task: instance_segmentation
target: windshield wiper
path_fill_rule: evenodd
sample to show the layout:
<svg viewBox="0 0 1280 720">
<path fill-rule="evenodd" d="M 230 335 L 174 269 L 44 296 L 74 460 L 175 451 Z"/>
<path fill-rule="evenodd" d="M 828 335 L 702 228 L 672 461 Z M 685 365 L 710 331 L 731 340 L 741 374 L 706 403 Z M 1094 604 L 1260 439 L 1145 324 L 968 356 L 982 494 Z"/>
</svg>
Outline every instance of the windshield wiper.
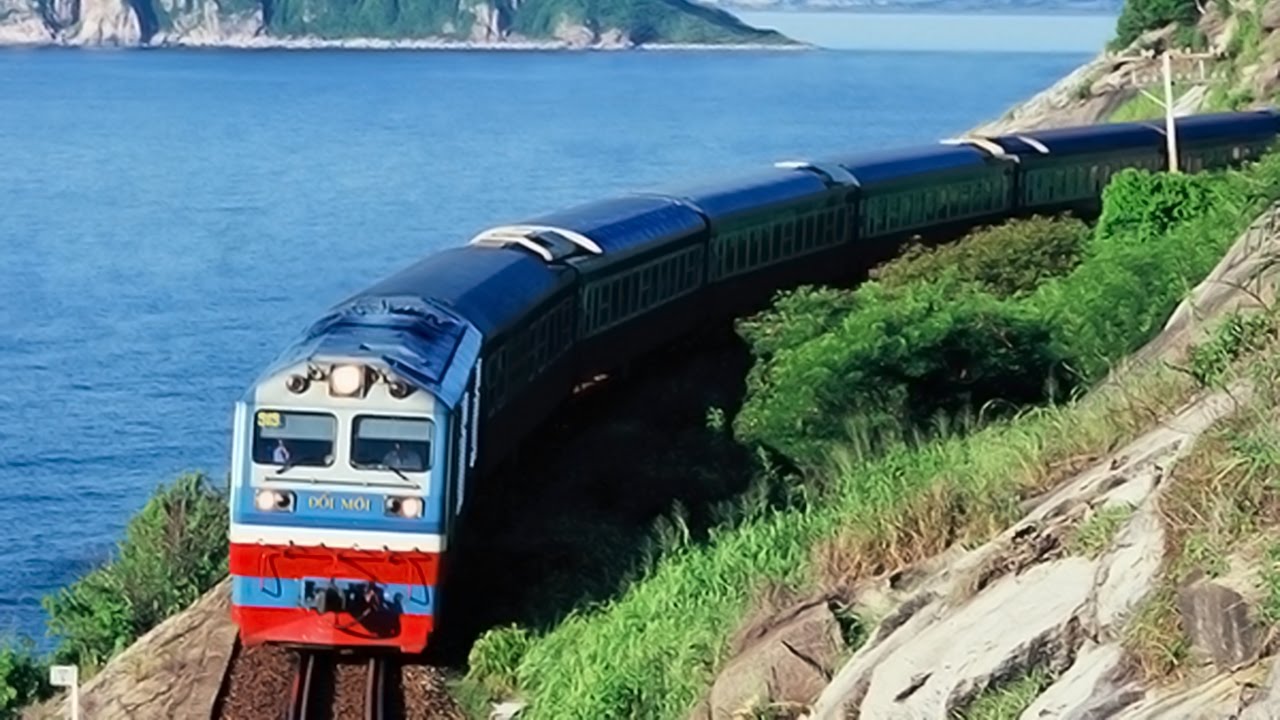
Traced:
<svg viewBox="0 0 1280 720">
<path fill-rule="evenodd" d="M 387 469 L 393 472 L 407 483 L 413 483 L 401 470 L 392 466 L 386 466 L 386 470 Z"/>
<path fill-rule="evenodd" d="M 291 459 L 287 461 L 274 473 L 277 475 L 282 475 L 287 471 L 297 466 L 297 465 L 300 460 Z"/>
</svg>

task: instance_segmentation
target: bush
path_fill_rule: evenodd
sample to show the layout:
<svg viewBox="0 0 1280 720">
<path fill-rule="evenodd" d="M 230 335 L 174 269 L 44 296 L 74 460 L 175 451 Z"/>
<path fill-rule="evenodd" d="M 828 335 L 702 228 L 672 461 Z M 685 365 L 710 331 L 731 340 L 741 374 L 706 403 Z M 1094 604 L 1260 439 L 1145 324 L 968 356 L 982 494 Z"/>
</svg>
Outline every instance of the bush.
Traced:
<svg viewBox="0 0 1280 720">
<path fill-rule="evenodd" d="M 1161 28 L 1171 23 L 1175 23 L 1181 26 L 1191 26 L 1195 24 L 1199 14 L 1194 0 L 1127 0 L 1117 21 L 1116 36 L 1111 45 L 1115 50 L 1126 47 L 1146 31 Z"/>
<path fill-rule="evenodd" d="M 1015 219 L 996 226 L 976 230 L 963 240 L 933 248 L 917 245 L 911 247 L 899 258 L 873 271 L 871 276 L 887 286 L 894 287 L 937 278 L 953 270 L 961 279 L 973 281 L 995 296 L 1007 297 L 1030 292 L 1049 278 L 1065 274 L 1077 265 L 1090 234 L 1089 227 L 1083 222 L 1072 217 L 1056 218 L 1037 216 L 1029 219 Z"/>
<path fill-rule="evenodd" d="M 1245 226 L 1280 191 L 1280 158 L 1270 156 L 1249 171 L 1176 175 L 1129 170 L 1118 173 L 1105 190 L 1103 211 L 1083 263 L 1068 275 L 1044 284 L 1029 301 L 1053 332 L 1078 373 L 1086 381 L 1097 379 L 1117 360 L 1136 349 L 1159 331 L 1172 308 L 1213 266 Z"/>
<path fill-rule="evenodd" d="M 47 683 L 48 666 L 37 658 L 29 643 L 19 644 L 11 643 L 0 647 L 0 718 L 16 717 L 18 710 L 31 703 L 47 697 L 51 689 Z"/>
<path fill-rule="evenodd" d="M 228 514 L 225 497 L 202 474 L 187 474 L 156 493 L 127 526 L 125 535 L 113 560 L 43 601 L 50 618 L 49 630 L 61 640 L 54 654 L 56 661 L 91 668 L 100 666 L 153 626 L 195 601 L 226 574 Z"/>
</svg>

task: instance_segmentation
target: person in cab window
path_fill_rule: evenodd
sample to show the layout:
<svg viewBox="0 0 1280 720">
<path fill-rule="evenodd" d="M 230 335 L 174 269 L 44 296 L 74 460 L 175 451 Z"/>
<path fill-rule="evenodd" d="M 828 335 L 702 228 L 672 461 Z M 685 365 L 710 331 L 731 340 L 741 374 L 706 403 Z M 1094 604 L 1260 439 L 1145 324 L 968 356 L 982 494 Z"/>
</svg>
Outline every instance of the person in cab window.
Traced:
<svg viewBox="0 0 1280 720">
<path fill-rule="evenodd" d="M 392 450 L 383 457 L 383 465 L 389 468 L 400 470 L 416 471 L 422 469 L 422 460 L 420 456 L 412 450 L 407 450 L 402 447 L 401 443 L 395 442 Z"/>
<path fill-rule="evenodd" d="M 292 456 L 282 439 L 277 439 L 277 443 L 272 452 L 272 459 L 273 463 L 283 465 L 287 464 Z"/>
</svg>

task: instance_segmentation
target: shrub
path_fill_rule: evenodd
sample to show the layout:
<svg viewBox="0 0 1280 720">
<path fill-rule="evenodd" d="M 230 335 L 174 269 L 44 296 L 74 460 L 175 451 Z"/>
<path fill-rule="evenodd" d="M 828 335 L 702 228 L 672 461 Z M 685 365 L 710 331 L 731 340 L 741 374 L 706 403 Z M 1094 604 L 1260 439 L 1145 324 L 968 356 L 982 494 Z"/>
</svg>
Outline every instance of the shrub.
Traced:
<svg viewBox="0 0 1280 720">
<path fill-rule="evenodd" d="M 51 689 L 47 683 L 47 665 L 37 658 L 29 643 L 17 644 L 11 643 L 0 647 L 0 718 L 16 717 L 18 710 L 30 703 L 47 697 Z"/>
<path fill-rule="evenodd" d="M 872 277 L 891 287 L 937 278 L 952 270 L 962 279 L 972 281 L 996 296 L 1007 297 L 1030 292 L 1049 278 L 1065 274 L 1077 265 L 1089 237 L 1089 227 L 1083 222 L 1072 217 L 1055 218 L 1038 216 L 1028 219 L 1015 219 L 996 226 L 979 229 L 959 241 L 933 248 L 917 245 L 911 247 L 899 258 L 873 271 Z"/>
<path fill-rule="evenodd" d="M 823 459 L 828 443 L 845 437 L 845 420 L 857 416 L 872 437 L 891 436 L 927 425 L 939 415 L 953 417 L 998 399 L 1020 404 L 1040 401 L 1061 360 L 1048 328 L 1023 309 L 948 275 L 936 282 L 889 287 L 872 282 L 855 291 L 853 309 L 831 330 L 773 355 L 768 361 L 757 365 L 748 376 L 748 399 L 735 422 L 735 434 L 742 440 L 772 447 L 800 462 L 813 463 Z"/>
<path fill-rule="evenodd" d="M 53 656 L 58 662 L 74 663 L 91 668 L 100 666 L 162 620 L 187 607 L 225 575 L 228 519 L 225 497 L 202 474 L 187 474 L 156 493 L 129 524 L 113 560 L 43 601 L 50 618 L 49 631 L 61 640 Z"/>
<path fill-rule="evenodd" d="M 1189 353 L 1189 370 L 1197 382 L 1204 387 L 1217 382 L 1232 363 L 1244 354 L 1261 349 L 1275 337 L 1276 331 L 1273 318 L 1268 315 L 1233 313 L 1202 343 L 1192 347 Z"/>
<path fill-rule="evenodd" d="M 1117 22 L 1115 39 L 1111 43 L 1112 48 L 1117 49 L 1126 47 L 1146 31 L 1161 28 L 1171 23 L 1186 26 L 1194 25 L 1198 17 L 1198 12 L 1195 0 L 1127 0 Z"/>
</svg>

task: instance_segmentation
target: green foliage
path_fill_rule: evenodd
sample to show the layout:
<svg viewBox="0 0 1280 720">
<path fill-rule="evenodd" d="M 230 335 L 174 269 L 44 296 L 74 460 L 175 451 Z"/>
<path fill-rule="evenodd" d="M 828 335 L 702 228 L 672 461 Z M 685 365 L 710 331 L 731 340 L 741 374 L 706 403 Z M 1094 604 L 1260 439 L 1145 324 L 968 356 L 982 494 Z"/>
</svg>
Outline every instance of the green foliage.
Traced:
<svg viewBox="0 0 1280 720">
<path fill-rule="evenodd" d="M 769 446 L 804 464 L 821 462 L 830 444 L 845 437 L 845 418 L 858 417 L 872 438 L 885 438 L 928 425 L 938 417 L 955 417 L 978 410 L 995 399 L 1020 404 L 1039 401 L 1045 397 L 1046 383 L 1062 360 L 1052 342 L 1050 329 L 1021 307 L 999 299 L 950 275 L 936 282 L 890 287 L 871 282 L 854 291 L 854 308 L 836 328 L 755 366 L 748 377 L 748 399 L 735 422 L 735 435 L 744 441 Z M 785 318 L 774 316 L 771 322 L 786 322 Z"/>
<path fill-rule="evenodd" d="M 1046 668 L 1038 667 L 1014 680 L 987 688 L 962 710 L 953 713 L 954 720 L 1016 720 L 1053 681 L 1053 677 Z"/>
<path fill-rule="evenodd" d="M 657 551 L 618 597 L 580 608 L 553 628 L 533 636 L 510 628 L 480 645 L 470 680 L 489 687 L 509 688 L 513 678 L 537 718 L 684 717 L 727 653 L 728 637 L 761 587 L 800 587 L 819 578 L 849 579 L 904 565 L 954 545 L 992 536 L 1019 514 L 1019 500 L 1051 483 L 1049 467 L 1113 447 L 1186 398 L 1191 383 L 1187 378 L 1144 385 L 1111 385 L 1076 402 L 1038 408 L 979 424 L 967 433 L 926 432 L 907 442 L 897 430 L 980 407 L 991 397 L 1018 403 L 1045 397 L 1045 384 L 1065 357 L 1084 378 L 1097 378 L 1116 360 L 1150 337 L 1186 290 L 1203 276 L 1244 226 L 1280 189 L 1280 160 L 1271 156 L 1244 172 L 1217 173 L 1204 178 L 1122 173 L 1107 191 L 1101 224 L 1067 273 L 1008 284 L 1003 298 L 959 265 L 905 279 L 870 282 L 854 291 L 802 289 L 782 296 L 771 310 L 739 324 L 758 361 L 748 377 L 748 398 L 732 424 L 738 436 L 779 449 L 813 470 L 790 504 L 770 504 L 764 492 L 748 491 L 701 542 L 692 541 L 680 514 L 661 525 Z M 1170 623 L 1171 597 L 1161 592 L 1147 604 L 1126 640 L 1148 663 L 1173 663 L 1187 651 L 1183 638 Z M 690 422 L 720 428 L 723 419 L 702 409 Z M 1107 528 L 1100 519 L 1080 545 L 1092 549 Z M 848 437 L 849 418 L 875 438 Z M 916 252 L 910 263 L 946 265 Z M 776 469 L 770 477 L 756 488 L 777 486 Z"/>
<path fill-rule="evenodd" d="M 999 297 L 1007 297 L 1031 292 L 1049 278 L 1066 274 L 1078 264 L 1091 230 L 1084 222 L 1071 217 L 1055 218 L 1037 216 L 1029 219 L 1016 219 L 994 226 L 976 230 L 960 241 L 932 248 L 917 244 L 908 248 L 901 257 L 873 271 L 872 276 L 889 288 L 931 280 L 953 271 L 962 280 L 974 282 L 983 289 Z"/>
<path fill-rule="evenodd" d="M 515 695 L 518 686 L 517 673 L 519 665 L 532 642 L 532 638 L 528 630 L 513 625 L 489 630 L 476 640 L 469 654 L 468 665 L 471 676 L 482 680 L 482 687 L 489 697 L 500 698 Z"/>
<path fill-rule="evenodd" d="M 1280 543 L 1272 543 L 1267 549 L 1265 554 L 1261 577 L 1265 594 L 1263 598 L 1260 613 L 1263 621 L 1273 625 L 1280 625 Z"/>
<path fill-rule="evenodd" d="M 36 656 L 29 643 L 18 644 L 8 643 L 0 647 L 0 718 L 17 717 L 17 711 L 31 703 L 48 697 L 51 691 L 47 682 L 48 666 Z"/>
<path fill-rule="evenodd" d="M 1260 50 L 1264 34 L 1258 12 L 1244 10 L 1236 14 L 1236 24 L 1235 29 L 1226 47 L 1226 54 L 1235 59 L 1240 64 L 1246 64 L 1256 57 Z"/>
<path fill-rule="evenodd" d="M 1200 385 L 1207 386 L 1217 383 L 1232 363 L 1244 354 L 1256 351 L 1266 346 L 1277 335 L 1274 320 L 1269 314 L 1245 314 L 1237 312 L 1230 315 L 1217 327 L 1208 339 L 1190 349 L 1188 362 L 1190 372 Z"/>
<path fill-rule="evenodd" d="M 1037 307 L 1082 378 L 1097 379 L 1109 369 L 1111 363 L 1137 348 L 1156 333 L 1178 300 L 1213 267 L 1225 250 L 1254 216 L 1280 192 L 1280 158 L 1271 154 L 1249 170 L 1187 175 L 1173 175 L 1127 170 L 1118 174 L 1104 192 L 1104 209 L 1083 263 L 1068 275 L 1044 284 L 1028 302 Z"/>
<path fill-rule="evenodd" d="M 1127 0 L 1117 22 L 1115 39 L 1111 43 L 1111 48 L 1118 49 L 1126 47 L 1146 31 L 1161 28 L 1173 22 L 1181 26 L 1194 26 L 1198 16 L 1195 0 Z"/>
<path fill-rule="evenodd" d="M 797 587 L 821 571 L 822 555 L 815 548 L 851 531 L 889 554 L 928 533 L 941 542 L 963 541 L 973 527 L 1002 526 L 1017 515 L 1019 497 L 1035 480 L 1027 475 L 1077 455 L 1100 451 L 1116 442 L 1143 409 L 1146 397 L 1169 397 L 1167 386 L 1131 387 L 1121 396 L 1092 396 L 1074 404 L 1037 410 L 1013 421 L 995 423 L 967 437 L 949 436 L 918 446 L 896 445 L 879 455 L 860 458 L 845 454 L 826 478 L 821 494 L 783 509 L 754 505 L 751 492 L 740 499 L 739 521 L 714 528 L 705 543 L 686 544 L 665 556 L 617 598 L 579 610 L 522 649 L 515 673 L 522 696 L 530 701 L 527 718 L 669 718 L 686 716 L 727 650 L 728 637 L 752 601 L 755 588 L 766 586 Z M 939 484 L 951 489 L 944 523 L 910 523 L 913 509 L 936 495 Z M 485 668 L 497 668 L 503 676 L 493 681 L 500 686 L 509 678 L 511 653 L 494 651 L 487 642 L 476 652 L 500 655 L 498 660 L 473 661 L 469 679 L 483 685 Z"/>
<path fill-rule="evenodd" d="M 1068 542 L 1068 549 L 1071 553 L 1096 558 L 1108 549 L 1118 529 L 1132 516 L 1134 509 L 1130 504 L 1120 504 L 1105 507 L 1096 512 L 1077 528 Z"/>
<path fill-rule="evenodd" d="M 54 659 L 91 668 L 100 666 L 139 636 L 169 616 L 187 607 L 225 575 L 228 519 L 225 499 L 202 474 L 187 474 L 166 488 L 160 488 L 128 525 L 114 559 L 44 601 L 51 633 L 61 638 Z"/>
<path fill-rule="evenodd" d="M 1205 33 L 1196 25 L 1179 25 L 1171 37 L 1170 44 L 1175 48 L 1198 52 L 1206 50 L 1208 46 L 1208 39 Z"/>
</svg>

